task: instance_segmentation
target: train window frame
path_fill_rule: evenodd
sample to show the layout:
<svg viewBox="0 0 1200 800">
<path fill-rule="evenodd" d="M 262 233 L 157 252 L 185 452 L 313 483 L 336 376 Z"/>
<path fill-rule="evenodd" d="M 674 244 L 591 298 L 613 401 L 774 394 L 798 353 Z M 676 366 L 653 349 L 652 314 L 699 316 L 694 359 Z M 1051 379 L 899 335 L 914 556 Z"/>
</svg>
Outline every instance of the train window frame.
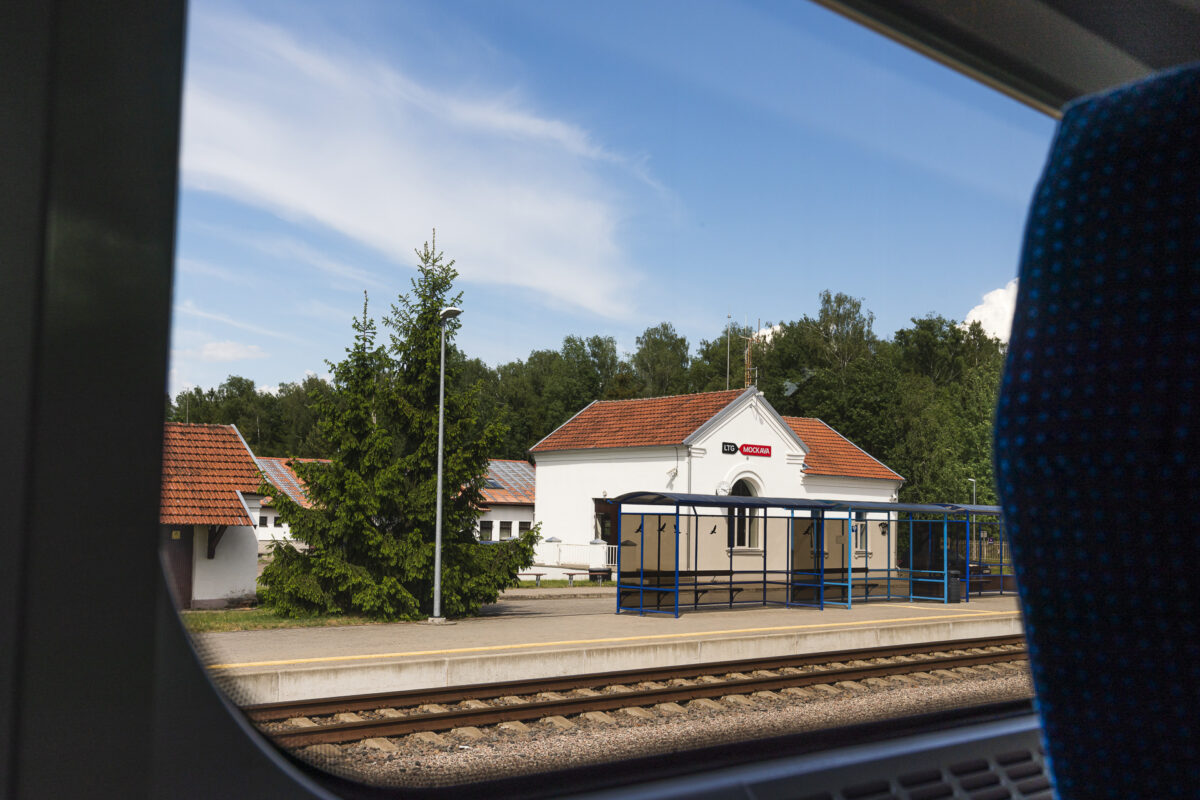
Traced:
<svg viewBox="0 0 1200 800">
<path fill-rule="evenodd" d="M 51 0 L 7 5 L 0 62 L 6 80 L 0 99 L 4 213 L 0 213 L 0 249 L 10 267 L 0 271 L 0 335 L 9 346 L 0 387 L 0 418 L 6 421 L 0 469 L 0 502 L 15 517 L 0 535 L 0 643 L 0 691 L 8 701 L 0 705 L 0 798 L 78 795 L 103 790 L 121 796 L 377 797 L 387 794 L 308 767 L 275 749 L 211 683 L 176 615 L 156 552 L 163 408 L 173 259 L 185 2 Z M 1072 37 L 1045 36 L 1024 55 L 1004 41 L 990 41 L 978 30 L 1014 28 L 992 24 L 996 15 L 1053 5 L 1034 2 L 983 3 L 966 23 L 937 17 L 935 2 L 909 2 L 902 11 L 866 0 L 818 1 L 1050 112 L 1069 98 L 1135 77 L 1127 60 L 1092 51 L 1095 27 Z M 643 795 L 732 794 L 740 784 L 703 783 L 716 769 L 744 767 L 780 777 L 781 759 L 857 743 L 869 749 L 860 759 L 882 758 L 902 735 L 976 723 L 1027 724 L 1033 712 L 1026 702 L 756 742 L 539 776 L 543 795 L 635 784 Z M 474 787 L 497 798 L 517 795 L 523 787 L 503 781 Z M 406 796 L 443 796 L 450 791 L 405 790 Z M 1046 51 L 1091 53 L 1092 58 L 1066 58 Z"/>
</svg>

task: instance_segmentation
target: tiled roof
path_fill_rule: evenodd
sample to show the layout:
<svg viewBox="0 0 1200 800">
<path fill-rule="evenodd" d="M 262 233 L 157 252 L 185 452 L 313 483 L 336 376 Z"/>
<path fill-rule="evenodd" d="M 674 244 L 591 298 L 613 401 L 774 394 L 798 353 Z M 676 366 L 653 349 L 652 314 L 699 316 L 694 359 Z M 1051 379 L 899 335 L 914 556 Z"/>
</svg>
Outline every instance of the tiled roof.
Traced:
<svg viewBox="0 0 1200 800">
<path fill-rule="evenodd" d="M 525 461 L 501 459 L 492 459 L 489 463 L 488 480 L 499 484 L 498 488 L 485 486 L 482 492 L 486 504 L 531 505 L 535 502 L 535 471 L 533 466 Z"/>
<path fill-rule="evenodd" d="M 167 524 L 253 525 L 237 492 L 256 494 L 260 484 L 261 475 L 252 455 L 234 426 L 224 425 L 168 423 L 164 427 L 163 469 L 160 508 L 160 523 Z"/>
<path fill-rule="evenodd" d="M 814 475 L 904 480 L 901 476 L 855 445 L 820 419 L 799 417 L 782 417 L 789 426 L 809 448 L 805 461 L 805 474 Z"/>
<path fill-rule="evenodd" d="M 294 471 L 292 467 L 293 463 L 330 463 L 329 459 L 290 458 L 264 457 L 256 457 L 259 466 L 270 483 L 283 491 L 295 502 L 305 508 L 310 508 L 311 504 L 307 497 L 305 487 L 303 482 Z M 263 500 L 263 505 L 271 505 L 269 498 Z"/>
<path fill-rule="evenodd" d="M 682 444 L 689 435 L 744 393 L 744 389 L 654 398 L 594 402 L 530 449 L 533 453 L 560 450 L 620 447 L 665 446 Z"/>
</svg>

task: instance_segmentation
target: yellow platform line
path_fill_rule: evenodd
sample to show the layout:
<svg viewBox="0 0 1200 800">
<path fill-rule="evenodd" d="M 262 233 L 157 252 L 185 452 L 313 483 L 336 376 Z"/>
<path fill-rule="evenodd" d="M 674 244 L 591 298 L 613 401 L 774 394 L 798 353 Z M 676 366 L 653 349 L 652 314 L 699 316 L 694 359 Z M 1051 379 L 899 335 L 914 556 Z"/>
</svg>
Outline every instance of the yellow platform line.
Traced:
<svg viewBox="0 0 1200 800">
<path fill-rule="evenodd" d="M 769 627 L 643 635 L 618 637 L 495 645 L 431 650 L 343 656 L 332 656 L 208 665 L 208 669 L 213 670 L 367 660 L 504 651 L 565 646 L 593 645 L 640 641 L 706 637 L 712 636 L 792 631 L 828 628 L 841 628 L 894 623 L 964 618 L 978 618 L 982 616 L 1011 617 L 1020 616 L 1020 611 L 1006 612 L 974 612 L 943 615 L 937 614 L 915 617 Z"/>
<path fill-rule="evenodd" d="M 901 604 L 891 603 L 888 607 L 899 608 L 911 608 L 924 610 L 928 610 L 932 614 L 936 616 L 939 612 L 926 606 L 922 606 L 909 604 Z M 988 614 L 999 613 L 986 610 L 982 610 L 965 609 L 958 613 L 967 614 L 984 615 Z"/>
</svg>

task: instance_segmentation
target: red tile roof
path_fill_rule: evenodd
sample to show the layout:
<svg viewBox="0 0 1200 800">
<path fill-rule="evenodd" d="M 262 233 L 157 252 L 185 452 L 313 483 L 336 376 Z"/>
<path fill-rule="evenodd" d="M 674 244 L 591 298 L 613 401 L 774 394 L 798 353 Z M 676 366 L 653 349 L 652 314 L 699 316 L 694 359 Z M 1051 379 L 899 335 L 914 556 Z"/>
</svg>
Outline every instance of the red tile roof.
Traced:
<svg viewBox="0 0 1200 800">
<path fill-rule="evenodd" d="M 270 483 L 283 491 L 294 501 L 305 508 L 310 508 L 311 504 L 307 496 L 304 483 L 294 471 L 292 465 L 296 463 L 332 463 L 327 459 L 260 457 L 256 457 L 259 466 Z M 263 505 L 271 505 L 270 498 L 264 498 Z"/>
<path fill-rule="evenodd" d="M 535 501 L 535 471 L 533 466 L 526 461 L 501 459 L 492 459 L 489 463 L 488 480 L 497 483 L 500 487 L 486 487 L 481 491 L 487 505 L 532 505 Z"/>
<path fill-rule="evenodd" d="M 905 480 L 901 476 L 851 442 L 820 419 L 799 417 L 781 417 L 809 448 L 809 452 L 805 459 L 805 474 L 897 480 Z"/>
<path fill-rule="evenodd" d="M 166 423 L 164 429 L 163 469 L 160 508 L 160 523 L 167 524 L 245 525 L 253 524 L 236 492 L 256 494 L 262 477 L 253 457 L 234 426 L 201 424 Z"/>
<path fill-rule="evenodd" d="M 623 447 L 666 446 L 682 444 L 687 437 L 744 393 L 744 389 L 654 398 L 611 401 L 595 401 L 530 449 L 534 453 L 560 450 Z"/>
</svg>

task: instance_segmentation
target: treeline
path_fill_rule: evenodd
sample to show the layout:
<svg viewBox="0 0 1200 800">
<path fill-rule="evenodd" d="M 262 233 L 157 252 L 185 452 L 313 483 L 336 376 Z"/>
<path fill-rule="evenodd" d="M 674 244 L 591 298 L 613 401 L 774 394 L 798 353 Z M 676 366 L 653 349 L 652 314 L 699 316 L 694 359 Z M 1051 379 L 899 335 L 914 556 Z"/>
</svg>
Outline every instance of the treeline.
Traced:
<svg viewBox="0 0 1200 800">
<path fill-rule="evenodd" d="M 196 387 L 180 392 L 173 400 L 167 399 L 166 420 L 179 422 L 235 424 L 254 453 L 261 456 L 328 457 L 329 448 L 316 431 L 316 416 L 314 408 L 319 396 L 329 396 L 330 385 L 319 377 L 310 375 L 301 382 L 281 384 L 274 392 L 263 391 L 249 378 L 231 375 L 216 388 L 206 389 Z"/>
<path fill-rule="evenodd" d="M 991 427 L 1004 355 L 1004 346 L 975 323 L 967 328 L 937 315 L 918 318 L 886 340 L 873 333 L 874 317 L 857 299 L 825 291 L 817 315 L 770 327 L 763 335 L 738 325 L 717 332 L 694 349 L 667 321 L 642 333 L 632 354 L 619 354 L 614 338 L 567 336 L 558 350 L 537 350 L 526 358 L 492 368 L 454 348 L 448 350 L 448 392 L 480 386 L 480 422 L 500 421 L 507 429 L 494 457 L 525 458 L 530 447 L 594 399 L 623 399 L 726 389 L 727 377 L 730 388 L 744 387 L 748 353 L 753 381 L 781 414 L 818 417 L 907 478 L 900 499 L 912 502 L 962 502 L 970 499 L 972 477 L 977 481 L 979 503 L 995 503 L 991 456 Z M 169 419 L 237 424 L 257 455 L 327 456 L 313 428 L 312 398 L 329 389 L 323 381 L 312 376 L 300 384 L 283 384 L 274 395 L 257 391 L 250 380 L 233 376 L 216 389 L 185 391 L 168 404 Z"/>
</svg>

